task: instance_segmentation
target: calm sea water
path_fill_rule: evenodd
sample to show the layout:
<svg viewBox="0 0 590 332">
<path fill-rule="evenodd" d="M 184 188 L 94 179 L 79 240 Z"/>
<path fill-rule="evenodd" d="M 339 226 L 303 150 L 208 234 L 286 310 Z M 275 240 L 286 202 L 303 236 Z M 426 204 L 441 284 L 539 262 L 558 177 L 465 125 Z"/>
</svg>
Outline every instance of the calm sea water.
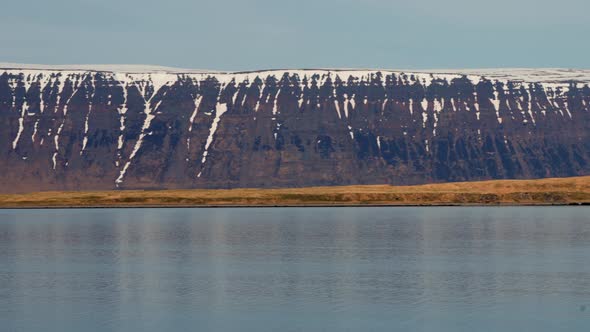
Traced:
<svg viewBox="0 0 590 332">
<path fill-rule="evenodd" d="M 248 209 L 164 209 L 0 210 L 0 331 L 393 331 L 590 331 L 590 209 L 581 207 L 466 208 L 278 208 Z"/>
</svg>

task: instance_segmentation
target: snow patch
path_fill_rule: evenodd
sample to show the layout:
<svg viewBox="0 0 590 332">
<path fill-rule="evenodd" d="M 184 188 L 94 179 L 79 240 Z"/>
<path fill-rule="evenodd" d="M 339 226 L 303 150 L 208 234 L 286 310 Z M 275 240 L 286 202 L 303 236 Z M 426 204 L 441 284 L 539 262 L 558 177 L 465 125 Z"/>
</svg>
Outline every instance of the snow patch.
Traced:
<svg viewBox="0 0 590 332">
<path fill-rule="evenodd" d="M 191 133 L 194 122 L 195 119 L 198 112 L 198 110 L 202 100 L 202 96 L 200 96 L 195 99 L 194 103 L 195 107 L 193 112 L 189 120 L 188 132 Z M 187 139 L 187 151 L 191 150 L 190 149 L 190 144 L 191 138 L 189 133 L 189 137 Z"/>
<path fill-rule="evenodd" d="M 21 135 L 24 129 L 24 118 L 28 109 L 27 96 L 31 83 L 30 81 L 24 80 L 23 80 L 25 92 L 24 100 L 22 104 L 21 105 L 21 109 L 20 116 L 18 120 L 19 126 L 17 134 L 13 142 L 12 143 L 13 150 L 16 150 L 17 145 Z"/>
<path fill-rule="evenodd" d="M 212 142 L 219 123 L 221 117 L 227 110 L 227 106 L 224 102 L 223 104 L 218 102 L 216 106 L 216 112 L 215 117 L 210 128 L 209 135 L 207 139 L 202 157 L 201 162 L 201 170 L 196 177 L 201 177 L 203 168 L 206 161 L 207 160 L 208 150 Z"/>
<path fill-rule="evenodd" d="M 161 99 L 152 109 L 151 103 L 153 99 L 158 93 L 160 89 L 168 83 L 166 75 L 160 74 L 150 75 L 149 79 L 152 84 L 153 90 L 149 98 L 147 96 L 147 89 L 148 85 L 147 83 L 143 85 L 141 90 L 144 101 L 144 110 L 145 118 L 140 135 L 128 159 L 115 182 L 117 187 L 123 182 L 125 174 L 133 159 L 141 147 L 144 138 L 149 134 L 145 132 L 149 129 L 151 122 L 155 116 L 154 114 L 158 108 L 162 101 Z"/>
</svg>

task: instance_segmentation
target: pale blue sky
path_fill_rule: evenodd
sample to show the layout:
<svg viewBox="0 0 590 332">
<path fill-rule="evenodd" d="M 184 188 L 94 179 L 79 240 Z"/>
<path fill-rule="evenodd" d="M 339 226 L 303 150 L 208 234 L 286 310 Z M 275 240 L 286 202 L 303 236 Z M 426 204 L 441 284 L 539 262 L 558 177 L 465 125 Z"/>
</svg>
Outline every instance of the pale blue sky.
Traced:
<svg viewBox="0 0 590 332">
<path fill-rule="evenodd" d="M 590 68 L 590 0 L 361 0 L 218 0 L 214 1 L 192 0 L 151 1 L 147 0 L 25 0 L 19 1 L 3 1 L 0 12 L 0 62 L 59 64 L 145 64 L 207 69 L 236 70 L 279 68 L 345 67 L 426 69 L 431 68 L 554 67 Z"/>
</svg>

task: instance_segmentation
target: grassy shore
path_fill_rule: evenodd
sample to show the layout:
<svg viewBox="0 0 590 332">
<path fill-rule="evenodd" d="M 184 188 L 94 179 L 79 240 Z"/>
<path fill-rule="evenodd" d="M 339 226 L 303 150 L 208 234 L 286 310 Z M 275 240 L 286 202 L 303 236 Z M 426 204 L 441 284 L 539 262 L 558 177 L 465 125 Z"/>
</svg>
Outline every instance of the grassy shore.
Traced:
<svg viewBox="0 0 590 332">
<path fill-rule="evenodd" d="M 69 207 L 105 207 L 198 206 L 328 206 L 383 205 L 554 205 L 581 204 L 590 204 L 590 176 L 583 177 L 530 180 L 505 180 L 402 186 L 375 185 L 276 189 L 189 190 L 111 191 L 81 192 L 42 192 L 23 194 L 0 195 L 0 208 Z"/>
</svg>

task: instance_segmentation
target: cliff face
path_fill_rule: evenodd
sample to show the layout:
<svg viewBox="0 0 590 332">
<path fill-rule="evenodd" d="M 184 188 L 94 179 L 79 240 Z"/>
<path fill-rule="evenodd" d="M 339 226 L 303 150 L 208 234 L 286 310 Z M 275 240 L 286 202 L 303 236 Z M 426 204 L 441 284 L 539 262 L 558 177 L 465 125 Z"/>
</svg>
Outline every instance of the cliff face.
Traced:
<svg viewBox="0 0 590 332">
<path fill-rule="evenodd" d="M 241 73 L 223 73 L 127 72 L 6 68 L 0 70 L 0 192 L 17 192 L 47 190 L 97 190 L 101 189 L 280 187 L 363 184 L 409 184 L 496 179 L 559 177 L 590 174 L 590 72 L 561 70 L 469 71 L 445 73 L 408 73 L 389 71 L 288 70 Z"/>
</svg>

